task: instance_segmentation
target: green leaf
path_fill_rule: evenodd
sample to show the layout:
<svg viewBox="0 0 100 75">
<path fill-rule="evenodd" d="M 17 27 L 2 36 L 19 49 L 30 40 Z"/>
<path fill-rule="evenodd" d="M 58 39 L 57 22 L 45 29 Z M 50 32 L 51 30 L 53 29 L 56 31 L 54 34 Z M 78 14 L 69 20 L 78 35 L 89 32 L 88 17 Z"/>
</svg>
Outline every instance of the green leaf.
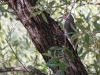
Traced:
<svg viewBox="0 0 100 75">
<path fill-rule="evenodd" d="M 60 0 L 62 1 L 66 3 L 67 3 L 67 0 Z M 68 1 L 69 1 L 70 0 L 68 0 Z"/>
<path fill-rule="evenodd" d="M 59 65 L 60 64 L 51 63 L 47 63 L 47 66 L 50 67 L 58 67 Z"/>
<path fill-rule="evenodd" d="M 64 63 L 60 63 L 59 66 L 59 67 L 63 72 L 66 71 L 67 67 Z"/>
<path fill-rule="evenodd" d="M 88 45 L 89 43 L 89 35 L 87 34 L 85 34 L 85 40 Z"/>
<path fill-rule="evenodd" d="M 80 57 L 82 58 L 86 58 L 85 57 L 89 51 L 88 49 L 87 51 L 86 51 L 83 53 L 82 54 Z"/>
<path fill-rule="evenodd" d="M 73 35 L 72 36 L 72 40 L 74 40 L 78 38 L 78 37 L 83 35 L 83 33 L 80 33 L 78 32 Z"/>
<path fill-rule="evenodd" d="M 69 49 L 66 48 L 67 53 L 69 57 L 73 62 L 74 60 L 74 58 L 72 54 Z"/>
<path fill-rule="evenodd" d="M 54 46 L 49 49 L 53 51 L 59 50 L 62 50 L 63 48 L 58 46 Z"/>
<path fill-rule="evenodd" d="M 85 32 L 85 27 L 83 25 L 77 24 L 77 26 L 84 34 Z"/>
<path fill-rule="evenodd" d="M 0 25 L 0 31 L 2 27 L 1 26 L 1 22 Z"/>
<path fill-rule="evenodd" d="M 59 63 L 57 62 L 61 59 L 59 58 L 52 58 L 47 62 L 50 63 Z"/>
<path fill-rule="evenodd" d="M 48 53 L 44 53 L 41 55 L 49 56 L 47 57 L 52 57 L 52 55 Z"/>
<path fill-rule="evenodd" d="M 7 13 L 5 13 L 4 16 L 6 19 L 8 17 Z"/>
<path fill-rule="evenodd" d="M 65 72 L 61 70 L 61 75 L 65 75 Z"/>
<path fill-rule="evenodd" d="M 72 29 L 76 32 L 77 32 L 77 30 L 74 25 L 70 24 Z"/>
<path fill-rule="evenodd" d="M 89 20 L 90 16 L 90 11 L 85 19 L 86 21 Z"/>
<path fill-rule="evenodd" d="M 99 57 L 98 53 L 97 55 L 96 53 L 96 59 L 100 58 Z"/>
<path fill-rule="evenodd" d="M 44 13 L 41 14 L 43 19 L 44 19 L 44 21 L 48 23 L 47 19 Z"/>
<path fill-rule="evenodd" d="M 89 25 L 84 29 L 88 30 L 92 30 L 90 28 L 91 26 L 89 22 L 87 24 Z"/>
<path fill-rule="evenodd" d="M 47 62 L 47 66 L 50 67 L 55 67 L 59 66 L 59 58 L 52 58 Z"/>
<path fill-rule="evenodd" d="M 81 54 L 83 52 L 83 48 L 82 46 L 78 53 L 79 54 Z"/>
<path fill-rule="evenodd" d="M 6 2 L 5 2 L 1 3 L 0 4 L 0 8 L 2 5 L 6 5 Z M 0 1 L 2 2 L 2 0 Z"/>
<path fill-rule="evenodd" d="M 78 24 L 79 23 L 83 23 L 85 21 L 81 18 L 76 18 Z"/>
<path fill-rule="evenodd" d="M 15 40 L 17 41 L 13 41 L 12 44 L 14 46 L 18 46 L 19 45 L 19 41 Z"/>
<path fill-rule="evenodd" d="M 32 13 L 30 16 L 30 18 L 36 16 L 36 15 L 40 15 L 41 11 L 39 11 Z"/>
<path fill-rule="evenodd" d="M 76 2 L 80 1 L 81 0 L 76 0 Z"/>
<path fill-rule="evenodd" d="M 79 12 L 79 16 L 82 17 L 84 18 L 82 19 L 85 19 L 85 15 Z"/>
<path fill-rule="evenodd" d="M 36 3 L 37 4 L 41 2 L 45 2 L 45 0 L 37 0 Z"/>
<path fill-rule="evenodd" d="M 52 7 L 55 3 L 55 1 L 53 1 L 49 3 L 50 7 Z"/>
<path fill-rule="evenodd" d="M 97 62 L 93 62 L 95 63 L 90 65 L 94 67 L 97 72 L 100 67 L 98 64 L 97 66 Z"/>
<path fill-rule="evenodd" d="M 5 11 L 5 9 L 1 4 L 0 6 L 0 11 L 3 12 Z"/>
</svg>

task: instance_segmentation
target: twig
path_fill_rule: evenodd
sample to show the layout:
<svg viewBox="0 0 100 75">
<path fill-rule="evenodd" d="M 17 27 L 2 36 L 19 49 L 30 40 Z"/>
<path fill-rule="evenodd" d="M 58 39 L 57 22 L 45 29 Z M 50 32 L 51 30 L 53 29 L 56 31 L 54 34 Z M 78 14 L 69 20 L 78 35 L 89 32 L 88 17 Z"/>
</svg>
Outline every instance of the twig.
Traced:
<svg viewBox="0 0 100 75">
<path fill-rule="evenodd" d="M 10 37 L 11 33 L 15 30 L 16 24 L 15 25 L 15 26 L 11 28 L 10 32 L 9 33 L 7 37 L 6 35 L 8 42 L 10 39 Z"/>
<path fill-rule="evenodd" d="M 30 72 L 38 75 L 47 75 L 43 73 L 40 70 L 34 69 L 33 68 L 27 68 L 27 70 L 24 68 L 23 67 L 10 67 L 10 68 L 2 68 L 2 69 L 0 69 L 0 73 L 2 73 L 2 72 L 11 72 L 11 71 L 23 71 L 23 72 Z M 28 70 L 28 71 L 27 71 Z"/>
<path fill-rule="evenodd" d="M 55 8 L 67 5 L 64 3 L 63 4 L 51 7 L 51 8 Z"/>
<path fill-rule="evenodd" d="M 96 31 L 94 31 L 93 34 L 96 35 L 98 33 L 100 33 L 100 30 Z"/>
<path fill-rule="evenodd" d="M 6 39 L 5 39 L 13 53 L 17 59 L 23 67 L 24 68 L 28 71 L 27 69 L 20 60 L 14 51 L 10 43 L 9 42 L 10 39 L 9 38 L 9 37 L 11 33 L 15 28 L 15 25 L 14 28 L 12 28 L 7 38 L 8 38 L 8 40 Z M 31 75 L 31 74 L 30 73 L 30 75 Z"/>
<path fill-rule="evenodd" d="M 12 47 L 7 39 L 5 39 L 12 51 L 15 56 L 20 63 L 23 67 L 24 68 L 28 71 L 28 70 L 23 64 L 18 57 L 14 51 Z M 31 75 L 31 74 L 30 73 L 30 75 Z"/>
<path fill-rule="evenodd" d="M 75 4 L 75 0 L 74 1 L 72 4 L 71 10 L 70 11 L 70 15 L 71 13 L 71 12 Z"/>
<path fill-rule="evenodd" d="M 100 5 L 100 3 L 98 2 L 94 3 L 92 2 L 80 2 L 82 3 L 78 2 L 80 4 L 83 5 L 91 4 L 92 5 Z M 74 2 L 72 3 L 78 3 L 76 2 Z"/>
</svg>

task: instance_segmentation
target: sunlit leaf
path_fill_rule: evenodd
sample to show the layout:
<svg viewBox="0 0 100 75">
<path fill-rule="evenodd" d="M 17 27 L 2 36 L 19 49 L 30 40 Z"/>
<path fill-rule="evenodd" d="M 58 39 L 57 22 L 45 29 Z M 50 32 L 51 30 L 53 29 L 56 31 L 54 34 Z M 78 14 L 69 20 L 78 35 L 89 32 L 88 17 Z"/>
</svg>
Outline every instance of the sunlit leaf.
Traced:
<svg viewBox="0 0 100 75">
<path fill-rule="evenodd" d="M 40 15 L 41 11 L 39 11 L 32 13 L 30 16 L 30 18 L 36 16 L 36 15 Z"/>
<path fill-rule="evenodd" d="M 87 43 L 88 45 L 89 43 L 89 35 L 87 34 L 85 34 L 85 40 Z"/>
<path fill-rule="evenodd" d="M 79 16 L 84 19 L 85 19 L 85 15 L 79 12 Z"/>
<path fill-rule="evenodd" d="M 5 11 L 5 9 L 1 4 L 0 6 L 0 11 L 3 12 Z"/>
<path fill-rule="evenodd" d="M 72 36 L 72 40 L 74 40 L 83 35 L 83 33 L 80 33 L 78 32 L 73 35 Z"/>
<path fill-rule="evenodd" d="M 43 19 L 44 19 L 44 21 L 48 23 L 47 19 L 44 13 L 41 14 Z"/>
<path fill-rule="evenodd" d="M 85 32 L 85 27 L 83 25 L 77 24 L 77 26 L 84 34 Z"/>
<path fill-rule="evenodd" d="M 90 12 L 89 12 L 85 19 L 88 20 L 89 20 L 90 16 Z"/>
<path fill-rule="evenodd" d="M 85 57 L 89 51 L 88 49 L 87 51 L 86 51 L 80 56 L 81 58 L 85 58 Z"/>
<path fill-rule="evenodd" d="M 53 1 L 49 3 L 50 7 L 52 7 L 55 3 L 55 1 Z"/>
</svg>

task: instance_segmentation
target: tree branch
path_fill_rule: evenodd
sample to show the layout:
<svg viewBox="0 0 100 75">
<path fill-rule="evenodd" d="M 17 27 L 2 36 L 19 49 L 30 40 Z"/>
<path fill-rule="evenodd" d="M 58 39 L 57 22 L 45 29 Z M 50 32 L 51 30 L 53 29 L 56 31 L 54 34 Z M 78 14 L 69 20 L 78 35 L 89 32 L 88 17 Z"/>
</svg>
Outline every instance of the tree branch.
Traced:
<svg viewBox="0 0 100 75">
<path fill-rule="evenodd" d="M 28 71 L 28 70 L 20 60 L 14 51 L 8 40 L 6 40 L 6 41 L 11 49 L 13 53 L 21 65 L 22 65 L 24 69 Z"/>
<path fill-rule="evenodd" d="M 43 53 L 47 53 L 48 49 L 52 47 L 53 46 L 58 46 L 62 47 L 64 44 L 64 34 L 60 27 L 55 20 L 51 18 L 49 14 L 45 11 L 42 12 L 42 14 L 35 16 L 31 17 L 32 18 L 28 17 L 31 15 L 29 14 L 35 13 L 35 10 L 32 9 L 32 2 L 34 2 L 35 4 L 36 0 L 9 0 L 9 1 L 8 5 L 13 8 L 17 15 L 20 20 L 25 28 L 26 28 L 30 36 L 30 37 L 36 48 L 41 54 Z M 66 53 L 66 61 L 70 62 L 69 63 L 69 67 L 67 71 L 66 69 L 66 74 L 63 75 L 88 75 L 87 71 L 86 71 L 84 66 L 80 60 L 80 59 L 74 50 L 72 46 L 66 37 L 66 46 L 70 51 L 72 55 L 73 57 L 74 55 L 74 60 L 73 62 L 70 58 L 69 60 L 69 56 L 67 52 Z M 44 60 L 47 62 L 50 58 L 45 56 L 43 56 Z M 47 22 L 43 19 L 42 15 L 43 14 L 44 14 L 47 20 Z M 52 69 L 54 73 L 56 73 L 58 69 L 54 70 L 55 69 Z"/>
<path fill-rule="evenodd" d="M 24 68 L 23 67 L 10 67 L 10 68 L 2 68 L 2 69 L 0 69 L 0 73 L 2 73 L 2 72 L 11 72 L 11 71 L 23 71 L 23 72 L 30 72 L 38 75 L 47 75 L 43 73 L 40 70 L 34 69 L 33 68 L 27 68 L 27 70 Z M 27 71 L 28 70 L 28 71 Z"/>
<path fill-rule="evenodd" d="M 79 2 L 79 4 L 84 5 L 88 4 L 95 5 L 100 5 L 100 2 L 92 3 L 94 2 Z"/>
</svg>

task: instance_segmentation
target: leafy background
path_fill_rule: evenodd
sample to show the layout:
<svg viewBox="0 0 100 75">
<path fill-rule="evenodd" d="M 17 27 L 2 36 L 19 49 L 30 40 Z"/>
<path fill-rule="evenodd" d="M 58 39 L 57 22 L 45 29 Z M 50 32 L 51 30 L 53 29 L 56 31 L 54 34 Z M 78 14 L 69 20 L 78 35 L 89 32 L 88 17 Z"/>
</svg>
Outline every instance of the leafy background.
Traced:
<svg viewBox="0 0 100 75">
<path fill-rule="evenodd" d="M 57 21 L 62 29 L 63 29 L 64 20 L 60 19 L 59 17 L 60 17 L 66 12 L 71 12 L 75 20 L 75 23 L 79 32 L 73 35 L 73 39 L 78 38 L 78 54 L 83 63 L 87 70 L 90 75 L 99 75 L 100 73 L 100 4 L 98 4 L 100 1 L 100 0 L 76 0 L 76 2 L 73 1 L 75 0 L 38 0 L 37 5 L 34 7 L 32 8 L 39 9 L 37 12 L 31 14 L 30 17 L 41 14 L 44 10 L 50 13 L 51 17 Z M 0 68 L 13 67 L 17 67 L 22 66 L 20 62 L 19 63 L 19 59 L 23 64 L 26 67 L 36 68 L 47 74 L 49 74 L 51 71 L 46 65 L 41 55 L 35 48 L 31 40 L 30 39 L 29 35 L 25 28 L 22 25 L 18 19 L 17 21 L 17 17 L 11 8 L 6 5 L 6 3 L 3 3 L 1 0 L 0 5 Z M 13 71 L 15 72 L 1 73 L 0 75 L 27 75 L 30 73 L 21 72 L 17 72 Z M 45 15 L 43 14 L 42 16 L 45 21 L 46 21 Z M 18 59 L 16 57 L 17 55 Z"/>
</svg>

